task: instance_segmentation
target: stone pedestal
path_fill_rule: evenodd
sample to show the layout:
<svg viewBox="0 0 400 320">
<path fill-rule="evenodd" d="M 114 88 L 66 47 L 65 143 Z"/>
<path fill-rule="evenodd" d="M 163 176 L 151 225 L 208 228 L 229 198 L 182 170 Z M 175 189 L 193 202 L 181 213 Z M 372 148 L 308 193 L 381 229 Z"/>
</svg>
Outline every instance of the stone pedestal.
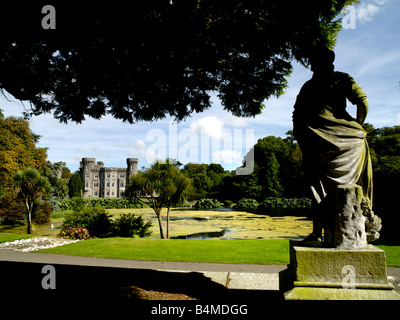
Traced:
<svg viewBox="0 0 400 320">
<path fill-rule="evenodd" d="M 388 283 L 387 277 L 385 252 L 375 246 L 369 245 L 364 249 L 358 250 L 344 250 L 327 248 L 307 247 L 301 247 L 298 242 L 290 241 L 290 267 L 292 279 L 292 288 L 284 293 L 285 300 L 343 300 L 364 299 L 371 300 L 375 299 L 382 300 L 393 299 L 400 300 L 400 295 L 394 291 L 393 286 Z"/>
</svg>

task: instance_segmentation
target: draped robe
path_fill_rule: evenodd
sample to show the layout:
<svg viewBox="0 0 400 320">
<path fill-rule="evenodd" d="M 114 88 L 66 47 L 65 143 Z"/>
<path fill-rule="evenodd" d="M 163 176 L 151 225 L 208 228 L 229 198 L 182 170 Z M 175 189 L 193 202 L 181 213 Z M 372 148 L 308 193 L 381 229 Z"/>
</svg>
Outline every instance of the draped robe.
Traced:
<svg viewBox="0 0 400 320">
<path fill-rule="evenodd" d="M 367 108 L 366 95 L 352 77 L 345 73 L 339 72 L 333 72 L 321 77 L 315 76 L 304 84 L 296 100 L 293 113 L 294 135 L 298 142 L 303 154 L 303 160 L 304 170 L 316 202 L 320 203 L 335 186 L 354 184 L 361 186 L 363 190 L 363 196 L 372 207 L 372 168 L 368 144 L 366 138 L 366 133 L 360 124 L 353 119 L 346 110 L 346 103 L 347 99 L 353 104 L 364 104 Z"/>
</svg>

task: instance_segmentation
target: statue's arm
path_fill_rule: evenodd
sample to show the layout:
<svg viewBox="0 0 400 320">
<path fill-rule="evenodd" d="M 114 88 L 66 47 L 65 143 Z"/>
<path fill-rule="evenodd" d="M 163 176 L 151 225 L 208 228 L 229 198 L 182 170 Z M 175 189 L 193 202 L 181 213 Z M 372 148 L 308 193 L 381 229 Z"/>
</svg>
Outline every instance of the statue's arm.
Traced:
<svg viewBox="0 0 400 320">
<path fill-rule="evenodd" d="M 366 99 L 363 100 L 363 101 L 356 104 L 357 108 L 357 116 L 356 120 L 359 124 L 363 124 L 366 118 L 368 111 L 368 103 Z"/>
<path fill-rule="evenodd" d="M 368 107 L 367 96 L 360 86 L 359 86 L 351 76 L 347 75 L 348 79 L 348 92 L 347 97 L 350 101 L 353 104 L 357 106 L 357 111 L 356 120 L 359 124 L 363 124 L 366 118 L 368 111 Z"/>
</svg>

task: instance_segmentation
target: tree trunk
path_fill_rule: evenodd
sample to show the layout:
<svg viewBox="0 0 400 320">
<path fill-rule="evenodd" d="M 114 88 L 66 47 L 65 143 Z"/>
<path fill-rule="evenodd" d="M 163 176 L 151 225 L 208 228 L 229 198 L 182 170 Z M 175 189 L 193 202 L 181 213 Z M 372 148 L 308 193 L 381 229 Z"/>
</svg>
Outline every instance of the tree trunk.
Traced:
<svg viewBox="0 0 400 320">
<path fill-rule="evenodd" d="M 156 212 L 157 217 L 158 219 L 160 234 L 161 239 L 166 239 L 164 231 L 162 224 L 161 217 L 161 212 Z"/>
<path fill-rule="evenodd" d="M 167 239 L 169 239 L 169 217 L 170 207 L 168 207 L 167 212 L 167 232 L 166 230 L 167 234 Z"/>
<path fill-rule="evenodd" d="M 31 206 L 30 207 L 29 202 L 30 201 L 26 200 L 26 205 L 28 213 L 27 220 L 27 232 L 28 234 L 32 234 L 32 221 L 31 221 L 33 205 Z"/>
</svg>

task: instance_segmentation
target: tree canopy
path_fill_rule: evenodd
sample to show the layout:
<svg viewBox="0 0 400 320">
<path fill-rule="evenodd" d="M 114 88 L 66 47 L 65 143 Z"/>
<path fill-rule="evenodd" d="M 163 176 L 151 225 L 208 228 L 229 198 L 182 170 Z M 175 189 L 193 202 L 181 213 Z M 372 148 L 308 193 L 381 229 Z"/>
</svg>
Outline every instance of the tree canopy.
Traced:
<svg viewBox="0 0 400 320">
<path fill-rule="evenodd" d="M 169 213 L 172 206 L 182 205 L 188 193 L 192 181 L 182 173 L 176 165 L 168 159 L 163 163 L 156 161 L 150 167 L 143 172 L 139 172 L 131 177 L 126 192 L 129 195 L 135 197 L 140 201 L 150 206 L 154 211 L 157 217 L 159 225 L 160 235 L 162 239 L 169 239 Z M 166 232 L 165 234 L 162 221 L 161 212 L 165 206 L 167 209 L 167 215 Z"/>
<path fill-rule="evenodd" d="M 45 2 L 31 1 L 22 5 L 16 1 L 10 1 L 2 5 L 3 14 L 0 23 L 0 86 L 17 98 L 31 102 L 30 116 L 52 111 L 56 118 L 63 122 L 71 121 L 80 122 L 88 116 L 98 119 L 107 114 L 130 123 L 140 120 L 151 121 L 163 118 L 168 115 L 180 121 L 194 112 L 200 112 L 211 107 L 210 92 L 217 92 L 224 108 L 237 116 L 255 116 L 263 110 L 265 98 L 282 95 L 287 84 L 286 78 L 291 72 L 293 59 L 307 65 L 308 52 L 317 44 L 332 48 L 341 25 L 337 17 L 344 6 L 357 2 L 356 0 L 295 0 L 291 1 L 271 0 L 258 1 L 228 0 L 155 0 L 151 1 L 93 2 L 58 2 L 54 5 L 55 17 L 47 17 L 41 12 Z M 42 29 L 42 20 L 54 18 L 55 29 Z"/>
<path fill-rule="evenodd" d="M 46 149 L 37 147 L 37 143 L 39 142 L 40 136 L 32 132 L 29 126 L 29 122 L 20 118 L 10 117 L 4 118 L 0 117 L 0 188 L 6 193 L 13 193 L 13 188 L 12 175 L 21 170 L 23 170 L 27 167 L 31 167 L 37 169 L 41 174 L 45 174 L 47 171 L 46 163 L 47 153 Z"/>
<path fill-rule="evenodd" d="M 13 175 L 13 179 L 15 188 L 18 194 L 20 194 L 25 201 L 28 225 L 27 226 L 27 233 L 30 234 L 32 233 L 32 215 L 34 207 L 34 203 L 36 200 L 41 198 L 44 193 L 49 193 L 51 189 L 51 186 L 47 178 L 41 175 L 38 170 L 28 167 L 23 171 L 19 171 Z"/>
</svg>

